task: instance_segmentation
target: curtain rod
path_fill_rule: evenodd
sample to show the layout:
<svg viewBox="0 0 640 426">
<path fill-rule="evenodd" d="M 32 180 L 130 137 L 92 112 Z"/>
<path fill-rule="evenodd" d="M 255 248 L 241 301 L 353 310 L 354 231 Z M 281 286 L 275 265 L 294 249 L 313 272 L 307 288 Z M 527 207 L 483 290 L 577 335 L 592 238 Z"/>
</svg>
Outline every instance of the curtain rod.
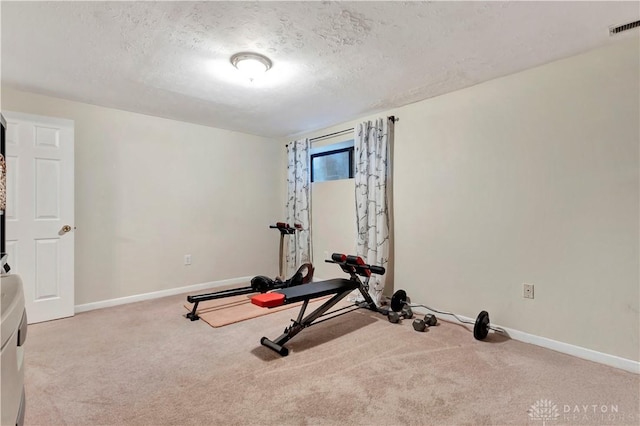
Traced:
<svg viewBox="0 0 640 426">
<path fill-rule="evenodd" d="M 350 129 L 346 129 L 328 134 L 323 135 L 309 139 L 310 142 L 315 142 L 326 139 L 332 137 L 341 135 L 345 134 L 354 130 L 354 128 L 348 128 Z M 399 117 L 393 116 L 394 115 L 386 117 L 390 120 L 395 123 L 399 121 Z M 289 144 L 285 145 L 286 146 Z"/>
<path fill-rule="evenodd" d="M 348 128 L 350 129 L 346 129 L 328 134 L 309 139 L 310 142 L 313 142 L 340 135 L 350 132 L 354 130 L 354 128 Z"/>
</svg>

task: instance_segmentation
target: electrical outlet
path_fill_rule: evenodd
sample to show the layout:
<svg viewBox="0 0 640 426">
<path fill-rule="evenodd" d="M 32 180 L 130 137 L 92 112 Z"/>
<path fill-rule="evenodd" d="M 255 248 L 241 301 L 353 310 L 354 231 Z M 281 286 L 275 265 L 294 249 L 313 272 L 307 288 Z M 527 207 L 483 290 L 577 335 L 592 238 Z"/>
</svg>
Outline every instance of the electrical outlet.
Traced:
<svg viewBox="0 0 640 426">
<path fill-rule="evenodd" d="M 534 285 L 532 284 L 523 283 L 523 297 L 526 298 L 530 299 L 534 299 Z"/>
<path fill-rule="evenodd" d="M 184 257 L 184 265 L 191 265 L 192 261 L 191 255 L 190 254 L 186 254 Z"/>
</svg>

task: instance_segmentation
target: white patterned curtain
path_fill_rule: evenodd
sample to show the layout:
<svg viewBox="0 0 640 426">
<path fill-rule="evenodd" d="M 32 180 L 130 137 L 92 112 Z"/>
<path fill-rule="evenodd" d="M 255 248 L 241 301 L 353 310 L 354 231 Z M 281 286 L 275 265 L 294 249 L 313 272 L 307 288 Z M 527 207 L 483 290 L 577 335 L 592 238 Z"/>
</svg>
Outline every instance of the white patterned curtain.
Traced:
<svg viewBox="0 0 640 426">
<path fill-rule="evenodd" d="M 385 119 L 380 118 L 374 121 L 369 121 L 359 124 L 355 131 L 355 181 L 357 220 L 357 255 L 361 256 L 367 263 L 387 268 L 389 255 L 389 221 L 387 184 L 389 169 L 388 161 L 390 140 L 393 136 L 393 118 Z M 375 302 L 379 304 L 385 284 L 385 276 L 372 275 L 369 284 L 369 293 Z"/>
<path fill-rule="evenodd" d="M 291 225 L 298 224 L 302 225 L 302 229 L 293 234 L 289 240 L 286 258 L 286 277 L 292 276 L 301 264 L 311 262 L 312 255 L 311 242 L 310 183 L 310 143 L 308 139 L 304 139 L 287 144 L 287 151 L 288 156 L 287 177 L 288 194 L 287 199 L 287 223 Z"/>
</svg>

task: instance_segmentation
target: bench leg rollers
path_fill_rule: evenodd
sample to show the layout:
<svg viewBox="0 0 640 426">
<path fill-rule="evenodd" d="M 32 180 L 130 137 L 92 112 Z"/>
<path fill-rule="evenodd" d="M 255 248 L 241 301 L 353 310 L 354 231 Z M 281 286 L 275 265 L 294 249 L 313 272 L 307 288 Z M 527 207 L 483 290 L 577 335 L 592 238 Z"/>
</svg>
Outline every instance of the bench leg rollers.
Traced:
<svg viewBox="0 0 640 426">
<path fill-rule="evenodd" d="M 286 347 L 279 345 L 276 343 L 270 340 L 266 337 L 262 337 L 260 341 L 261 344 L 266 347 L 274 351 L 283 357 L 288 355 L 289 351 Z"/>
</svg>

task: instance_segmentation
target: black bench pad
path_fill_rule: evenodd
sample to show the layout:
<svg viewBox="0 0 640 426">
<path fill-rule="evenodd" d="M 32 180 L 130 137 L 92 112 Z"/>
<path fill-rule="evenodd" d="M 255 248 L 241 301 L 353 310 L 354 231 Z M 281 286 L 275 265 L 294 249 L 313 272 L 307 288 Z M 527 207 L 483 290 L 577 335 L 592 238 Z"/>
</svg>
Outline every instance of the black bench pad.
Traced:
<svg viewBox="0 0 640 426">
<path fill-rule="evenodd" d="M 314 282 L 279 290 L 276 292 L 285 295 L 285 303 L 293 303 L 310 299 L 357 289 L 359 286 L 358 282 L 340 278 L 324 281 Z"/>
</svg>

